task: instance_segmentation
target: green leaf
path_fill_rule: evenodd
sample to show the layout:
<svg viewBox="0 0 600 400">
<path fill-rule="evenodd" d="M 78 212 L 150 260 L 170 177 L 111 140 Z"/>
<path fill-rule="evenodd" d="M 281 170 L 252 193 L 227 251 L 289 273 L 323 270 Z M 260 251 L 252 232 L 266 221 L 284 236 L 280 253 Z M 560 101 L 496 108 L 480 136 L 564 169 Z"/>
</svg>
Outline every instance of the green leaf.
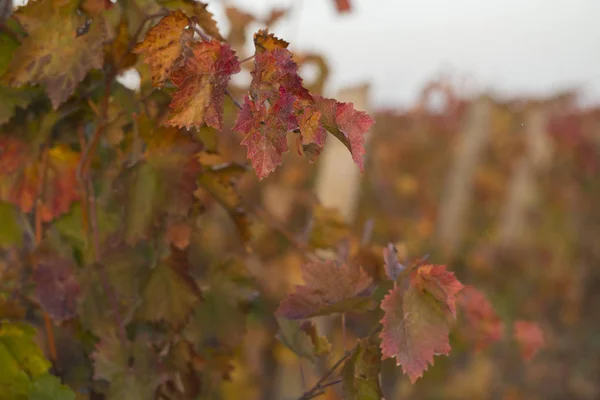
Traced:
<svg viewBox="0 0 600 400">
<path fill-rule="evenodd" d="M 29 393 L 28 400 L 75 400 L 75 393 L 67 386 L 62 384 L 59 378 L 49 373 L 38 378 L 34 381 Z"/>
<path fill-rule="evenodd" d="M 152 398 L 156 388 L 160 383 L 159 365 L 157 356 L 144 336 L 138 336 L 134 342 L 122 343 L 116 335 L 111 335 L 101 339 L 96 346 L 96 350 L 91 354 L 94 364 L 94 380 L 107 380 L 110 384 L 107 395 L 107 399 L 129 400 L 148 399 Z"/>
<path fill-rule="evenodd" d="M 60 2 L 52 1 L 33 1 L 17 10 L 14 16 L 24 28 L 28 35 L 14 52 L 4 80 L 13 86 L 19 87 L 24 84 L 43 84 L 55 110 L 74 92 L 76 87 L 84 78 L 90 69 L 102 67 L 104 56 L 103 46 L 107 38 L 107 27 L 102 17 L 89 21 L 77 11 L 79 1 Z M 88 28 L 83 28 L 90 23 Z"/>
<path fill-rule="evenodd" d="M 4 202 L 0 202 L 0 219 L 1 223 L 0 232 L 0 247 L 6 246 L 21 245 L 23 237 L 22 229 L 18 220 L 18 212 L 12 204 Z"/>
<path fill-rule="evenodd" d="M 34 328 L 28 325 L 21 323 L 13 323 L 3 320 L 0 324 L 0 400 L 26 399 L 31 384 L 31 380 L 46 374 L 51 364 L 44 356 L 41 350 L 34 340 L 36 332 Z"/>
<path fill-rule="evenodd" d="M 126 238 L 129 243 L 134 243 L 144 236 L 150 225 L 157 206 L 157 197 L 160 191 L 160 180 L 158 175 L 151 165 L 145 163 L 135 166 L 133 171 L 130 171 L 133 175 L 134 180 L 129 189 L 129 198 L 126 209 Z"/>
<path fill-rule="evenodd" d="M 136 318 L 153 322 L 165 321 L 174 326 L 181 325 L 188 316 L 199 299 L 198 291 L 190 277 L 182 266 L 183 260 L 177 256 L 174 250 L 168 259 L 161 261 L 153 271 L 143 291 L 143 303 L 137 311 Z"/>
<path fill-rule="evenodd" d="M 344 400 L 378 400 L 382 399 L 383 395 L 379 382 L 379 376 L 381 365 L 381 354 L 378 346 L 367 339 L 360 339 L 352 355 L 346 362 L 341 372 L 343 388 Z"/>
</svg>

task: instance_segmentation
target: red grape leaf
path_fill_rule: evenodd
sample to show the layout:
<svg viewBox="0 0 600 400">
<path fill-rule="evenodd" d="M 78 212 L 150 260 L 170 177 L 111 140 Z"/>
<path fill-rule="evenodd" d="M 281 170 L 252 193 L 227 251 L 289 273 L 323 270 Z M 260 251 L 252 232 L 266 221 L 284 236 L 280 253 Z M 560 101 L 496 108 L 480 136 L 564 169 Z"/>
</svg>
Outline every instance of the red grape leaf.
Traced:
<svg viewBox="0 0 600 400">
<path fill-rule="evenodd" d="M 178 10 L 170 14 L 165 17 L 147 33 L 145 39 L 141 42 L 137 44 L 133 51 L 135 53 L 142 54 L 146 63 L 150 65 L 151 69 L 152 81 L 153 86 L 162 86 L 172 70 L 176 67 L 181 59 L 184 45 L 192 39 L 193 35 L 193 30 L 185 30 L 185 27 L 189 25 L 189 21 L 185 14 Z"/>
<path fill-rule="evenodd" d="M 25 213 L 31 212 L 34 206 L 39 178 L 40 163 L 35 160 L 24 142 L 17 139 L 4 136 L 0 138 L 0 185 L 0 200 L 10 202 L 18 206 Z M 68 211 L 72 203 L 79 198 L 78 186 L 76 178 L 76 170 L 79 159 L 79 154 L 73 151 L 67 145 L 58 145 L 48 150 L 44 182 L 42 190 L 43 203 L 40 211 L 43 222 L 48 222 Z"/>
<path fill-rule="evenodd" d="M 465 318 L 466 325 L 464 330 L 466 335 L 474 342 L 474 346 L 476 350 L 482 350 L 488 347 L 492 343 L 501 340 L 503 336 L 504 325 L 496 313 L 485 295 L 475 288 L 471 286 L 465 286 L 458 298 L 460 307 Z"/>
<path fill-rule="evenodd" d="M 456 317 L 456 295 L 465 287 L 456 278 L 453 272 L 447 271 L 446 265 L 424 265 L 419 267 L 411 273 L 411 286 L 429 294 L 442 304 L 451 313 L 453 317 Z"/>
<path fill-rule="evenodd" d="M 326 262 L 311 263 L 303 265 L 302 270 L 305 285 L 296 287 L 296 291 L 282 301 L 276 313 L 289 319 L 296 319 L 354 311 L 361 311 L 373 308 L 373 302 L 370 296 L 372 292 L 372 280 L 362 268 L 349 266 L 345 264 L 338 266 L 334 262 L 328 261 Z"/>
<path fill-rule="evenodd" d="M 213 38 L 210 42 L 195 42 L 190 47 L 191 54 L 184 57 L 184 65 L 171 73 L 170 78 L 173 83 L 178 89 L 174 94 L 170 106 L 171 110 L 167 124 L 180 127 L 199 126 L 206 122 L 208 126 L 218 129 L 222 129 L 224 94 L 231 75 L 240 72 L 240 64 L 234 52 L 228 44 L 223 44 Z"/>
<path fill-rule="evenodd" d="M 362 172 L 364 169 L 364 136 L 368 131 L 374 122 L 372 118 L 364 112 L 354 110 L 353 103 L 344 103 L 316 95 L 312 95 L 317 109 L 321 112 L 322 116 L 321 121 L 325 129 L 331 133 L 347 147 L 351 153 L 354 161 L 359 167 Z"/>
<path fill-rule="evenodd" d="M 397 362 L 413 383 L 418 379 L 433 361 L 434 355 L 441 355 L 450 353 L 450 346 L 448 337 L 450 325 L 454 320 L 454 314 L 450 305 L 455 302 L 455 292 L 463 286 L 455 279 L 453 274 L 446 271 L 444 266 L 423 266 L 412 272 L 409 286 L 405 291 L 400 285 L 391 290 L 380 303 L 385 314 L 381 321 L 383 326 L 381 347 L 383 358 L 395 357 Z M 448 287 L 440 287 L 440 281 Z"/>
<path fill-rule="evenodd" d="M 99 17 L 89 21 L 78 10 L 78 2 L 32 1 L 15 11 L 14 16 L 27 32 L 28 36 L 22 40 L 20 47 L 14 52 L 12 60 L 3 79 L 14 87 L 26 84 L 43 84 L 55 110 L 71 95 L 90 69 L 102 67 L 104 58 L 103 47 L 108 35 L 105 20 Z M 90 23 L 88 30 L 79 35 L 80 29 Z"/>
<path fill-rule="evenodd" d="M 172 10 L 182 10 L 190 17 L 194 19 L 207 34 L 220 41 L 224 41 L 224 39 L 221 35 L 218 29 L 217 24 L 212 15 L 207 9 L 208 4 L 197 0 L 159 0 L 160 5 Z"/>
<path fill-rule="evenodd" d="M 248 147 L 247 156 L 260 179 L 265 177 L 275 170 L 282 161 L 282 154 L 287 151 L 287 132 L 297 126 L 293 110 L 294 97 L 287 92 L 281 86 L 278 98 L 272 103 L 268 109 L 264 103 L 258 103 L 246 97 L 242 110 L 238 114 L 238 118 L 233 129 L 245 134 L 242 144 Z"/>
<path fill-rule="evenodd" d="M 522 358 L 527 361 L 531 360 L 541 348 L 545 346 L 545 342 L 542 330 L 537 324 L 529 321 L 519 320 L 514 322 L 514 336 L 520 347 Z"/>
<path fill-rule="evenodd" d="M 312 102 L 312 98 L 307 90 L 302 86 L 302 79 L 298 74 L 298 66 L 292 57 L 292 53 L 284 48 L 277 47 L 272 50 L 268 51 L 257 52 L 255 59 L 255 67 L 251 72 L 252 77 L 251 88 L 252 98 L 256 101 L 263 101 L 269 99 L 273 95 L 277 96 L 281 87 L 283 87 L 287 93 Z"/>
<path fill-rule="evenodd" d="M 43 310 L 52 317 L 53 320 L 62 321 L 72 318 L 76 316 L 76 302 L 81 290 L 75 274 L 75 267 L 72 262 L 51 251 L 42 251 L 34 255 L 33 260 L 34 264 L 33 281 L 35 284 L 35 295 Z"/>
<path fill-rule="evenodd" d="M 345 363 L 341 373 L 344 397 L 345 400 L 379 400 L 383 398 L 383 394 L 379 382 L 379 375 L 381 367 L 381 355 L 378 346 L 367 339 L 360 339 L 352 355 Z"/>
</svg>

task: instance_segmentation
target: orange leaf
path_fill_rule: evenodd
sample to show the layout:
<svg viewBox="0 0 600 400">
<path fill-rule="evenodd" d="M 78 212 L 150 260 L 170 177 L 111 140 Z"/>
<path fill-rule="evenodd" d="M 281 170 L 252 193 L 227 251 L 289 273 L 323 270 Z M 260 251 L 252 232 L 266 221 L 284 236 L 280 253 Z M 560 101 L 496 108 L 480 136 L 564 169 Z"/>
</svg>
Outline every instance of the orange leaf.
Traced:
<svg viewBox="0 0 600 400">
<path fill-rule="evenodd" d="M 170 106 L 171 110 L 167 124 L 179 127 L 186 127 L 199 126 L 204 123 L 219 130 L 222 126 L 224 94 L 231 75 L 240 71 L 240 65 L 235 53 L 229 45 L 221 43 L 213 39 L 209 42 L 194 42 L 190 49 L 191 55 L 185 57 L 183 66 L 172 72 L 170 79 L 178 89 L 174 94 Z"/>
<path fill-rule="evenodd" d="M 0 200 L 7 201 L 17 205 L 25 213 L 31 212 L 34 206 L 40 175 L 39 163 L 23 142 L 17 139 L 6 137 L 0 137 L 0 147 L 3 151 L 0 155 Z M 75 173 L 79 158 L 79 154 L 74 152 L 65 145 L 58 145 L 48 150 L 48 159 L 44 176 L 44 184 L 42 188 L 42 206 L 40 210 L 43 222 L 48 222 L 68 211 L 72 203 L 79 198 L 78 186 Z"/>
<path fill-rule="evenodd" d="M 184 45 L 192 39 L 194 33 L 190 30 L 185 30 L 185 27 L 189 25 L 189 21 L 185 14 L 180 11 L 176 11 L 161 19 L 159 23 L 148 32 L 143 42 L 137 44 L 133 51 L 135 53 L 142 54 L 146 63 L 150 65 L 152 74 L 152 82 L 153 86 L 162 86 L 170 73 L 178 64 L 181 57 Z"/>
</svg>

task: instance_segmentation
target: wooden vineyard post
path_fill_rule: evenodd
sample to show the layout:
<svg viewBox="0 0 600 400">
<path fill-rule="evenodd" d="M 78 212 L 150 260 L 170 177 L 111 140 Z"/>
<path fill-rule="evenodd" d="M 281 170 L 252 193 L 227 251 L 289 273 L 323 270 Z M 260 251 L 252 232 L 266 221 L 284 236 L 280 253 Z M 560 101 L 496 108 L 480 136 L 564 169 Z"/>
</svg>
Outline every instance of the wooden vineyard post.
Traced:
<svg viewBox="0 0 600 400">
<path fill-rule="evenodd" d="M 465 215 L 471 202 L 475 173 L 490 139 L 491 105 L 489 100 L 483 97 L 472 103 L 467 113 L 467 117 L 463 127 L 463 132 L 458 137 L 452 162 L 443 193 L 437 230 L 437 238 L 441 248 L 446 257 L 451 257 L 461 243 L 465 226 Z"/>
</svg>

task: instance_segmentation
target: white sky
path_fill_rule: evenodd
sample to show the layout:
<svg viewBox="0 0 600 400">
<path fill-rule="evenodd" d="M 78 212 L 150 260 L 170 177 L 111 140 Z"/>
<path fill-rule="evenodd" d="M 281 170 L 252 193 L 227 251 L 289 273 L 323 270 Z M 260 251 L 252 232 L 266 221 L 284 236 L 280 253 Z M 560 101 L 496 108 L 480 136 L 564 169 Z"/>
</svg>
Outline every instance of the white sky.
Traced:
<svg viewBox="0 0 600 400">
<path fill-rule="evenodd" d="M 338 15 L 331 0 L 231 0 L 227 2 L 257 14 L 265 13 L 274 5 L 294 5 L 292 16 L 272 29 L 275 34 L 291 42 L 291 50 L 309 50 L 326 54 L 331 68 L 330 91 L 344 86 L 368 82 L 372 84 L 372 100 L 379 106 L 411 105 L 424 83 L 446 71 L 456 77 L 468 77 L 472 86 L 479 90 L 491 89 L 501 94 L 512 95 L 544 95 L 563 88 L 581 87 L 584 101 L 600 102 L 600 0 L 352 0 L 355 9 L 351 15 Z M 226 27 L 221 10 L 222 1 L 209 1 L 209 9 L 215 13 L 222 28 Z"/>
</svg>

